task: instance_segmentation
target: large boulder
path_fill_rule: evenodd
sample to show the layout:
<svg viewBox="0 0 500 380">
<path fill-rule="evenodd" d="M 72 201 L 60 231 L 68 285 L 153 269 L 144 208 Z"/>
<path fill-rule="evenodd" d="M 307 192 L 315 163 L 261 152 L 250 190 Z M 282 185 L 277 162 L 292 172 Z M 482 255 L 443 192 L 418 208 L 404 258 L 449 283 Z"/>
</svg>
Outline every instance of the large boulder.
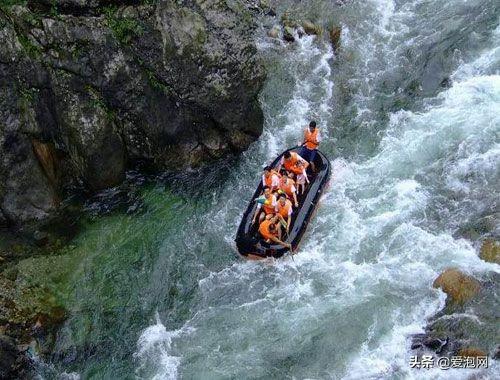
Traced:
<svg viewBox="0 0 500 380">
<path fill-rule="evenodd" d="M 225 2 L 210 0 L 185 2 L 161 1 L 151 5 L 140 1 L 138 5 L 118 6 L 121 2 L 66 0 L 27 1 L 27 6 L 3 6 L 0 15 L 0 201 L 0 222 L 17 225 L 47 218 L 57 209 L 64 189 L 74 183 L 81 183 L 92 191 L 118 185 L 124 178 L 125 170 L 139 162 L 148 164 L 157 169 L 181 169 L 245 150 L 262 132 L 263 116 L 257 97 L 266 77 L 254 43 L 257 13 L 253 0 Z"/>
<path fill-rule="evenodd" d="M 465 274 L 454 268 L 447 269 L 436 278 L 433 284 L 433 287 L 442 289 L 448 296 L 448 300 L 452 303 L 462 305 L 476 295 L 480 289 L 480 285 L 478 281 L 472 277 Z"/>
</svg>

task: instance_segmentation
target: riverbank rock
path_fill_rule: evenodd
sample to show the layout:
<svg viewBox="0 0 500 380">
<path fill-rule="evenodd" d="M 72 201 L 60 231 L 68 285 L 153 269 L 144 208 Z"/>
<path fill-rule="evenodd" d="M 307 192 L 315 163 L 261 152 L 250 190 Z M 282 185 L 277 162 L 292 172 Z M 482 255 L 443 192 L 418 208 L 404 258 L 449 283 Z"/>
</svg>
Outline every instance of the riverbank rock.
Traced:
<svg viewBox="0 0 500 380">
<path fill-rule="evenodd" d="M 463 304 L 469 300 L 477 294 L 480 288 L 479 282 L 472 277 L 465 274 L 456 269 L 450 268 L 447 269 L 434 280 L 433 287 L 442 289 L 448 296 L 451 303 L 459 304 Z"/>
<path fill-rule="evenodd" d="M 499 242 L 492 239 L 486 239 L 483 243 L 480 250 L 480 258 L 485 261 L 500 264 L 500 244 Z"/>
<path fill-rule="evenodd" d="M 156 169 L 178 170 L 243 151 L 262 131 L 263 116 L 257 97 L 266 77 L 253 40 L 260 8 L 252 0 L 173 2 L 142 2 L 120 6 L 118 2 L 63 0 L 43 1 L 12 6 L 1 5 L 0 20 L 0 117 L 3 122 L 0 127 L 0 223 L 18 227 L 49 218 L 57 209 L 68 188 L 81 184 L 91 192 L 115 186 L 125 179 L 125 170 L 140 162 Z"/>
</svg>

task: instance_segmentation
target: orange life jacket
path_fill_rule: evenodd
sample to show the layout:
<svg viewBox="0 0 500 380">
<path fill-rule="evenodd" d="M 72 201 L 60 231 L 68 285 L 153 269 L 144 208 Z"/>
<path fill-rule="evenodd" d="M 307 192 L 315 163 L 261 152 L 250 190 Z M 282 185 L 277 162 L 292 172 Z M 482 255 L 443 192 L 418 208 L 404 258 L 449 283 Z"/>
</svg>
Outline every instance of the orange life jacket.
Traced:
<svg viewBox="0 0 500 380">
<path fill-rule="evenodd" d="M 291 201 L 287 199 L 284 206 L 283 207 L 279 201 L 277 205 L 278 214 L 280 214 L 286 221 L 289 215 L 289 212 L 292 207 L 292 205 Z"/>
<path fill-rule="evenodd" d="M 265 214 L 273 214 L 275 211 L 275 206 L 273 206 L 272 201 L 274 197 L 274 195 L 271 195 L 271 199 L 266 199 L 265 203 L 262 205 L 263 211 L 264 209 Z"/>
<path fill-rule="evenodd" d="M 272 223 L 271 220 L 265 220 L 260 224 L 259 228 L 259 232 L 265 240 L 272 239 L 270 238 L 278 236 L 278 232 L 275 230 L 274 232 L 270 231 L 270 229 L 269 228 Z"/>
<path fill-rule="evenodd" d="M 317 149 L 319 145 L 318 138 L 318 128 L 315 128 L 313 132 L 310 131 L 309 127 L 307 127 L 304 134 L 304 142 L 307 149 L 312 150 Z"/>
<path fill-rule="evenodd" d="M 294 152 L 291 152 L 291 156 L 289 159 L 285 159 L 283 163 L 284 168 L 288 171 L 297 174 L 301 174 L 303 169 L 296 166 L 298 161 L 299 161 L 298 156 L 298 154 Z"/>
<path fill-rule="evenodd" d="M 295 182 L 291 178 L 287 178 L 287 182 L 285 185 L 283 178 L 280 182 L 280 189 L 284 191 L 285 193 L 286 194 L 291 197 L 293 196 L 292 187 L 295 186 Z"/>
<path fill-rule="evenodd" d="M 281 176 L 278 172 L 274 171 L 276 170 L 271 170 L 269 175 L 266 177 L 264 174 L 265 184 L 266 186 L 270 188 L 272 188 L 272 181 L 273 175 L 276 175 L 280 180 Z"/>
</svg>

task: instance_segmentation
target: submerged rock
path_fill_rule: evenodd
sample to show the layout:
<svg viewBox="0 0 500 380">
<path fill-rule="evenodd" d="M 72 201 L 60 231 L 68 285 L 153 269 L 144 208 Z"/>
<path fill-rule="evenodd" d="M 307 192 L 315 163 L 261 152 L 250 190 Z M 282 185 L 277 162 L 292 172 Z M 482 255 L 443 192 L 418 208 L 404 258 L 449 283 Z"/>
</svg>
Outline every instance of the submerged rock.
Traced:
<svg viewBox="0 0 500 380">
<path fill-rule="evenodd" d="M 294 42 L 295 40 L 294 33 L 294 29 L 290 26 L 285 26 L 283 29 L 283 39 L 288 42 Z"/>
<path fill-rule="evenodd" d="M 279 38 L 280 32 L 281 32 L 281 28 L 278 25 L 274 25 L 268 32 L 268 36 L 272 38 Z"/>
<path fill-rule="evenodd" d="M 322 30 L 321 27 L 315 24 L 310 21 L 307 20 L 302 22 L 302 27 L 305 33 L 309 35 L 318 35 L 322 34 Z"/>
<path fill-rule="evenodd" d="M 335 51 L 337 51 L 340 47 L 341 31 L 342 31 L 341 27 L 337 26 L 335 26 L 330 29 L 329 34 L 330 41 Z"/>
<path fill-rule="evenodd" d="M 118 185 L 125 178 L 125 170 L 141 160 L 156 169 L 179 169 L 203 164 L 208 160 L 243 151 L 262 131 L 263 116 L 257 97 L 266 76 L 253 39 L 257 25 L 255 8 L 261 6 L 250 0 L 187 2 L 141 2 L 123 6 L 115 2 L 68 0 L 28 2 L 27 6 L 3 6 L 0 15 L 1 56 L 0 75 L 0 116 L 4 123 L 0 131 L 0 223 L 21 226 L 33 221 L 45 220 L 56 211 L 67 187 L 80 182 L 92 192 Z M 262 2 L 266 13 L 269 6 Z"/>
<path fill-rule="evenodd" d="M 469 300 L 477 294 L 480 288 L 479 282 L 473 278 L 463 273 L 456 269 L 451 268 L 446 270 L 436 278 L 433 284 L 433 287 L 442 289 L 448 296 L 449 303 L 450 302 L 458 304 L 463 304 Z"/>
</svg>

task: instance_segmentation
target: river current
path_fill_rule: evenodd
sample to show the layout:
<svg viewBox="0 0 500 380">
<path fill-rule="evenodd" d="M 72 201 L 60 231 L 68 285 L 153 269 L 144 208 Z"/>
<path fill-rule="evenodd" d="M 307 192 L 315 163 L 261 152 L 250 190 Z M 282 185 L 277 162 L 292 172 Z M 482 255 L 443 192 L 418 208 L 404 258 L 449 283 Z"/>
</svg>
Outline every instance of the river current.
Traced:
<svg viewBox="0 0 500 380">
<path fill-rule="evenodd" d="M 409 367 L 411 335 L 423 331 L 427 319 L 443 307 L 446 296 L 431 283 L 446 267 L 453 266 L 480 278 L 490 271 L 500 272 L 499 266 L 480 260 L 475 245 L 458 234 L 461 227 L 474 220 L 498 211 L 500 169 L 500 3 L 488 0 L 382 0 L 348 1 L 309 0 L 300 2 L 282 1 L 277 5 L 278 17 L 286 10 L 322 25 L 342 25 L 341 50 L 334 52 L 326 37 L 305 36 L 290 45 L 265 36 L 271 24 L 264 23 L 255 38 L 268 70 L 268 78 L 260 99 L 265 115 L 264 134 L 235 163 L 191 181 L 187 175 L 142 188 L 143 212 L 131 215 L 113 214 L 89 222 L 73 243 L 71 254 L 61 258 L 72 273 L 65 279 L 53 279 L 54 287 L 64 284 L 69 317 L 58 335 L 54 357 L 46 372 L 69 378 L 140 378 L 144 379 L 209 378 L 349 379 L 468 378 L 473 370 L 417 370 Z M 233 239 L 242 214 L 255 188 L 262 167 L 287 147 L 297 143 L 308 120 L 316 119 L 324 137 L 320 149 L 331 159 L 333 174 L 329 187 L 295 257 L 267 263 L 246 262 L 238 256 Z M 493 378 L 500 376 L 499 365 L 493 361 L 485 376 Z M 54 261 L 36 265 L 50 268 Z"/>
</svg>

